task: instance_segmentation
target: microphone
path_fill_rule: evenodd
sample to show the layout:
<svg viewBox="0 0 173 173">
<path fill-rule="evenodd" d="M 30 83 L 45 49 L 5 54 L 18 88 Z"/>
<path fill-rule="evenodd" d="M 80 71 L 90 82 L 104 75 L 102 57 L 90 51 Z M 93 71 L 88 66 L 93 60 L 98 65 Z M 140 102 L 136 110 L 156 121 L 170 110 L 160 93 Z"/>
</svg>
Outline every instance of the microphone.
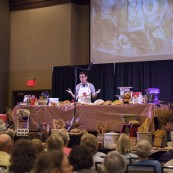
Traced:
<svg viewBox="0 0 173 173">
<path fill-rule="evenodd" d="M 92 59 L 88 65 L 88 71 L 90 71 L 93 65 L 94 59 Z"/>
</svg>

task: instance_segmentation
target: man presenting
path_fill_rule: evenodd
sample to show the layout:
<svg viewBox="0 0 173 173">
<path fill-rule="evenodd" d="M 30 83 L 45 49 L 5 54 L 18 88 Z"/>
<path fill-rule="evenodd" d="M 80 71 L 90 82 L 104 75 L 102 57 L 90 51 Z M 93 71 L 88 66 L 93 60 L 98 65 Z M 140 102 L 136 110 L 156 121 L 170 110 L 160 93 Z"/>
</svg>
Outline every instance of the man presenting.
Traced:
<svg viewBox="0 0 173 173">
<path fill-rule="evenodd" d="M 95 91 L 95 88 L 93 84 L 88 82 L 87 81 L 88 77 L 87 73 L 83 72 L 81 72 L 80 71 L 79 76 L 81 83 L 79 83 L 76 87 L 76 99 L 78 99 L 78 102 L 85 103 L 91 103 L 91 97 L 94 98 L 96 98 L 97 94 L 100 93 L 100 89 L 97 91 Z M 70 94 L 71 94 L 72 97 L 75 98 L 75 96 L 71 90 L 72 89 L 67 89 L 69 90 L 65 90 Z"/>
</svg>

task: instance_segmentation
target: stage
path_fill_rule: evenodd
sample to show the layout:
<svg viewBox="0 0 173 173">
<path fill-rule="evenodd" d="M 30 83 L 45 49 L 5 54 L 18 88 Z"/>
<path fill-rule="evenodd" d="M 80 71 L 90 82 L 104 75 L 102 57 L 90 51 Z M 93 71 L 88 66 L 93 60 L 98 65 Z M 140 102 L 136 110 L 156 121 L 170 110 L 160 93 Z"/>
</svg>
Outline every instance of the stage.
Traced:
<svg viewBox="0 0 173 173">
<path fill-rule="evenodd" d="M 151 118 L 154 116 L 153 109 L 154 109 L 153 105 L 149 104 L 141 104 L 143 105 L 135 104 L 131 104 L 129 105 L 77 105 L 77 110 L 76 114 L 77 122 L 78 120 L 81 124 L 79 128 L 84 129 L 88 131 L 96 131 L 95 125 L 100 122 L 102 123 L 106 123 L 107 125 L 107 131 L 112 131 L 119 132 L 123 123 L 122 119 L 121 118 L 121 114 L 137 114 L 139 115 L 138 120 L 140 123 L 144 122 L 145 118 L 147 117 Z M 52 120 L 55 119 L 62 119 L 66 122 L 72 119 L 74 112 L 74 105 L 67 105 L 65 106 L 16 106 L 13 111 L 12 115 L 15 125 L 15 129 L 16 127 L 18 117 L 17 117 L 16 113 L 19 108 L 22 108 L 30 110 L 29 126 L 30 130 L 37 130 L 38 128 L 38 124 L 41 123 L 46 123 L 50 125 L 50 128 L 52 128 Z"/>
</svg>

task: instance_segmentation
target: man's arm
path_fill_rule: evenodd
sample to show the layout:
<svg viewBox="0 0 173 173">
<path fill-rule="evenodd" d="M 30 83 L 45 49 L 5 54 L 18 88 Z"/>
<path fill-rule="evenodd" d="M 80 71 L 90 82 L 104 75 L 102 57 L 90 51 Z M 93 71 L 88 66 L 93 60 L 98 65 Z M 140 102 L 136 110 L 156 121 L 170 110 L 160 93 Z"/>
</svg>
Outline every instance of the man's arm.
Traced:
<svg viewBox="0 0 173 173">
<path fill-rule="evenodd" d="M 67 90 L 66 90 L 74 99 L 75 97 L 75 96 L 71 90 L 70 88 Z"/>
<path fill-rule="evenodd" d="M 94 96 L 93 94 L 92 96 L 94 100 L 97 96 L 97 94 L 99 94 L 101 90 L 102 89 L 100 89 L 96 91 Z"/>
<path fill-rule="evenodd" d="M 72 92 L 70 88 L 67 90 L 66 91 L 74 98 L 75 98 L 75 94 Z M 76 87 L 76 100 L 78 97 L 79 87 L 79 83 Z"/>
<path fill-rule="evenodd" d="M 100 89 L 96 91 L 95 92 L 95 88 L 94 85 L 90 83 L 89 86 L 90 84 L 91 94 L 93 99 L 94 99 L 98 96 L 96 95 L 99 94 L 101 90 L 102 89 Z"/>
</svg>

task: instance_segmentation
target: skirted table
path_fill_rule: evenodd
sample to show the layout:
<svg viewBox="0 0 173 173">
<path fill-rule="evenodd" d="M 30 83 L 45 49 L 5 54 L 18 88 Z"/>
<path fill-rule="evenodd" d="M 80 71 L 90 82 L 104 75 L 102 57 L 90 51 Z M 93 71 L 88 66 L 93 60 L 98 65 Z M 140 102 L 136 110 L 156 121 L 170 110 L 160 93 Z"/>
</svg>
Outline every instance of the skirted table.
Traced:
<svg viewBox="0 0 173 173">
<path fill-rule="evenodd" d="M 77 122 L 78 120 L 81 124 L 79 128 L 84 129 L 88 131 L 96 131 L 96 123 L 103 123 L 107 125 L 107 131 L 112 131 L 119 132 L 121 129 L 123 122 L 121 118 L 121 114 L 137 114 L 139 115 L 138 120 L 142 124 L 147 117 L 151 118 L 154 117 L 154 106 L 150 104 L 131 104 L 129 105 L 77 105 L 76 110 L 76 114 Z M 13 111 L 12 115 L 15 126 L 16 128 L 17 122 L 17 118 L 18 118 L 16 113 L 19 108 L 22 108 L 30 110 L 31 115 L 30 113 L 29 123 L 30 127 L 28 128 L 31 130 L 37 130 L 38 128 L 38 124 L 41 123 L 46 123 L 50 125 L 50 128 L 52 128 L 52 120 L 55 119 L 62 119 L 66 122 L 71 120 L 73 118 L 74 112 L 74 105 L 64 105 L 62 106 L 16 106 Z"/>
</svg>

